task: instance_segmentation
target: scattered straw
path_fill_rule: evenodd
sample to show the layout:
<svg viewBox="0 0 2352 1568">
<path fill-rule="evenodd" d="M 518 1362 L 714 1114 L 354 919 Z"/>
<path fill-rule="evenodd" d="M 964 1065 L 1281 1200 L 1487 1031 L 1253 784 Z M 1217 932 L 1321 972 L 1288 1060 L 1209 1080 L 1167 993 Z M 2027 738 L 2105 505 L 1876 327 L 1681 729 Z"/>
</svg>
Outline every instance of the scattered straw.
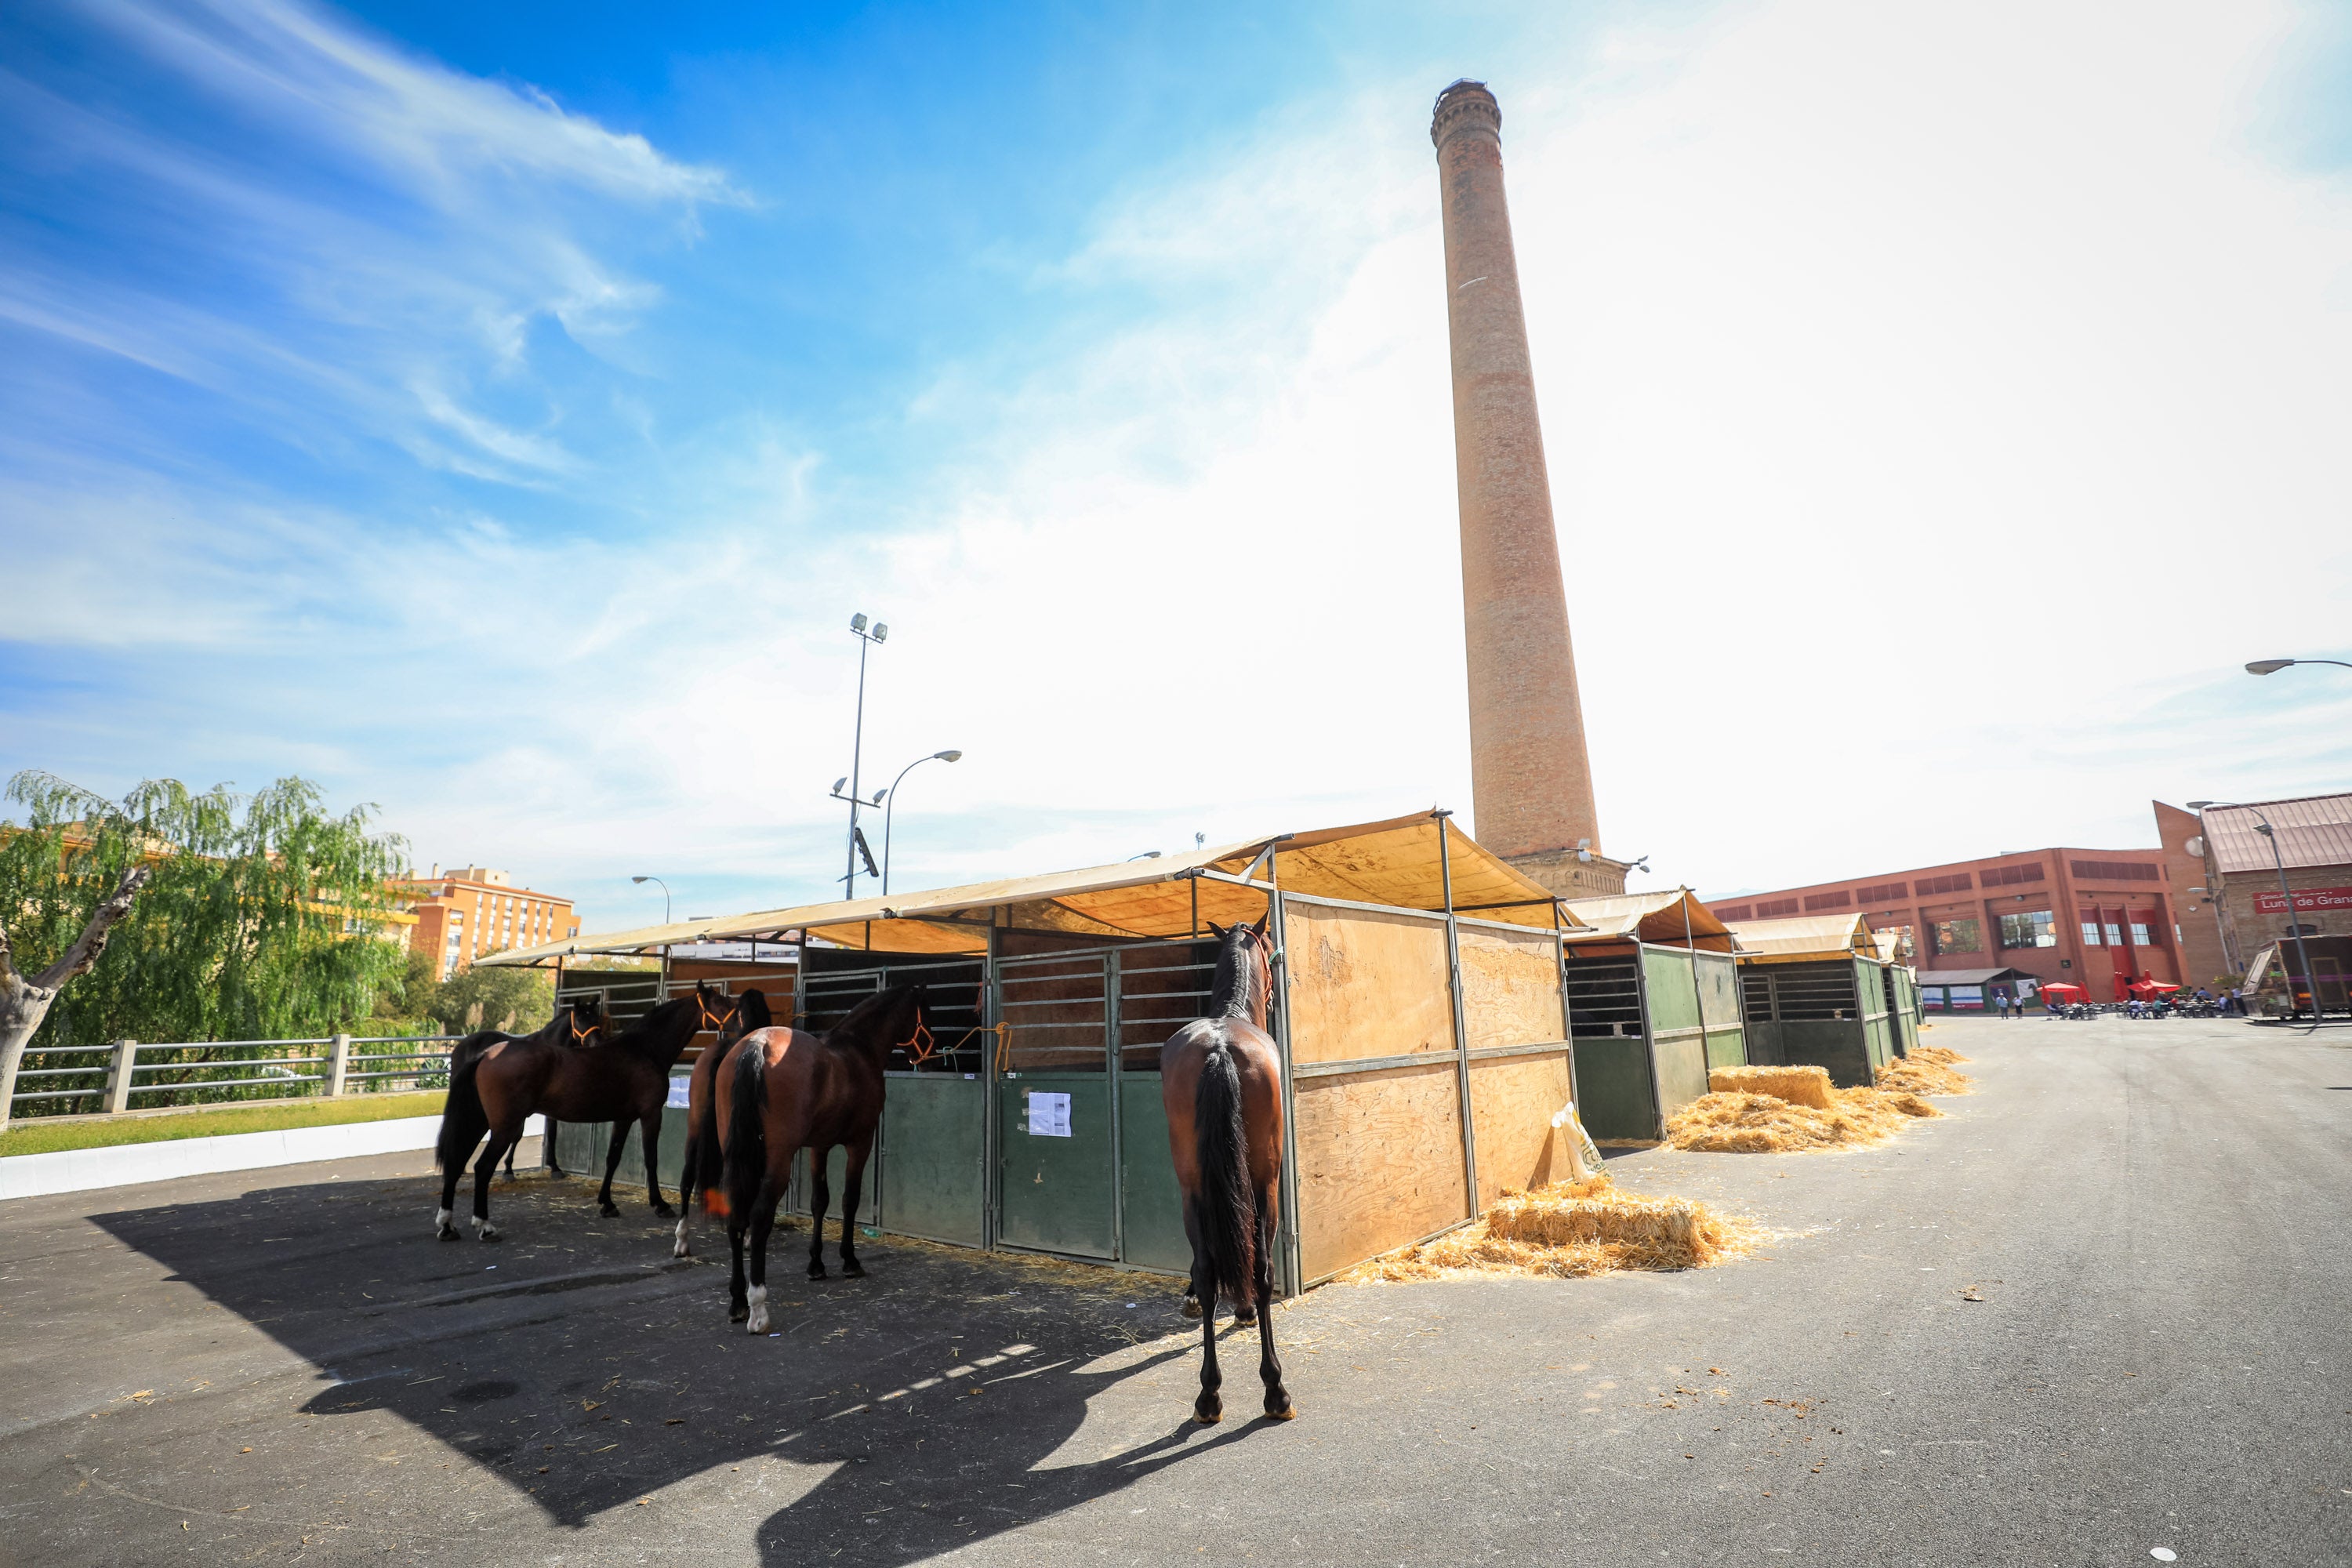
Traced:
<svg viewBox="0 0 2352 1568">
<path fill-rule="evenodd" d="M 1711 1068 L 1708 1075 L 1708 1089 L 1716 1091 L 1769 1096 L 1794 1104 L 1826 1111 L 1834 1110 L 1831 1081 L 1825 1069 L 1817 1066 L 1738 1066 Z"/>
<path fill-rule="evenodd" d="M 1762 1234 L 1746 1222 L 1722 1216 L 1698 1202 L 1678 1197 L 1654 1197 L 1617 1189 L 1605 1173 L 1580 1182 L 1555 1184 L 1528 1193 L 1505 1192 L 1482 1220 L 1433 1241 L 1370 1260 L 1349 1273 L 1348 1282 L 1405 1281 L 1471 1276 L 1521 1275 L 1575 1278 L 1628 1270 L 1667 1271 L 1706 1267 L 1743 1253 Z"/>
<path fill-rule="evenodd" d="M 1906 1058 L 1895 1059 L 1877 1070 L 1875 1081 L 1878 1088 L 1923 1095 L 1965 1095 L 1972 1092 L 1972 1079 L 1952 1068 L 1951 1062 L 1968 1060 L 1952 1052 L 1931 1047 L 1918 1047 Z"/>
<path fill-rule="evenodd" d="M 1873 1088 L 1830 1091 L 1835 1108 L 1825 1110 L 1760 1094 L 1712 1092 L 1690 1103 L 1667 1120 L 1668 1141 L 1675 1148 L 1705 1152 L 1790 1152 L 1865 1146 L 1884 1142 L 1915 1118 L 1940 1116 L 1941 1112 L 1916 1094 Z"/>
</svg>

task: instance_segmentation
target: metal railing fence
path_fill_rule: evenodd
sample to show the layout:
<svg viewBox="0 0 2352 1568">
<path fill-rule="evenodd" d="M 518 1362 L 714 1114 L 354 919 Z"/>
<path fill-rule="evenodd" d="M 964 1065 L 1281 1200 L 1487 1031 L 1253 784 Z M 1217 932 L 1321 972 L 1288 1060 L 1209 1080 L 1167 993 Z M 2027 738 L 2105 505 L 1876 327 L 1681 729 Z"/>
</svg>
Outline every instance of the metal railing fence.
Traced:
<svg viewBox="0 0 2352 1568">
<path fill-rule="evenodd" d="M 103 1047 L 51 1047 L 28 1048 L 3 1121 L 64 1114 L 106 1113 L 182 1105 L 269 1102 L 445 1087 L 449 1048 L 462 1035 L 330 1037 L 290 1039 L 150 1043 L 121 1039 Z"/>
</svg>

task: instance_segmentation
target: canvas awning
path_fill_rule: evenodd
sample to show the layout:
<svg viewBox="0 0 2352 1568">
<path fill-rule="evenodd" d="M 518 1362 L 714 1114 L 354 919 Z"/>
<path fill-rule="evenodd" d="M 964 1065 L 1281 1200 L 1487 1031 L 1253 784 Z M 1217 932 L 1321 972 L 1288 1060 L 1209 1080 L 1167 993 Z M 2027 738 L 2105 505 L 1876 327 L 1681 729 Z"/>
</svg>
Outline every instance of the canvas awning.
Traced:
<svg viewBox="0 0 2352 1568">
<path fill-rule="evenodd" d="M 1278 881 L 1285 891 L 1394 907 L 1444 910 L 1450 869 L 1452 906 L 1457 913 L 1548 930 L 1574 919 L 1558 915 L 1551 893 L 1476 844 L 1447 818 L 1420 813 L 1386 821 L 1258 838 L 1162 858 L 929 890 L 800 906 L 581 937 L 485 957 L 477 963 L 496 966 L 537 965 L 583 954 L 642 953 L 692 942 L 782 938 L 795 931 L 834 944 L 878 952 L 969 954 L 986 951 L 990 925 L 1122 940 L 1179 938 L 1219 923 L 1255 919 L 1267 908 L 1264 889 L 1223 879 L 1245 875 L 1270 848 L 1278 859 Z"/>
<path fill-rule="evenodd" d="M 1700 949 L 1731 952 L 1733 940 L 1728 928 L 1698 901 L 1689 887 L 1666 890 L 1593 899 L 1580 898 L 1568 906 L 1569 911 L 1586 930 L 1569 932 L 1571 942 L 1632 939 L 1649 943 L 1684 945 L 1686 936 Z"/>
<path fill-rule="evenodd" d="M 1815 961 L 1846 954 L 1878 959 L 1881 955 L 1880 945 L 1864 914 L 1853 912 L 1843 914 L 1807 916 L 1730 923 L 1728 927 L 1743 958 L 1759 962 L 1790 962 Z"/>
</svg>

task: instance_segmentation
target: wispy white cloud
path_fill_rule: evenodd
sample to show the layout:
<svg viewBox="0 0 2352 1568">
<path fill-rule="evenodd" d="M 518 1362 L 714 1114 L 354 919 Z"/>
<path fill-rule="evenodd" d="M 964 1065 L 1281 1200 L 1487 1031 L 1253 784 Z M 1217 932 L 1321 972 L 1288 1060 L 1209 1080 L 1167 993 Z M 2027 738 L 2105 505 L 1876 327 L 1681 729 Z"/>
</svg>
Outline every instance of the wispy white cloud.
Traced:
<svg viewBox="0 0 2352 1568">
<path fill-rule="evenodd" d="M 110 542 L 106 563 L 36 561 L 40 638 L 129 653 L 145 637 L 256 678 L 205 697 L 215 754 L 311 757 L 352 792 L 383 799 L 428 858 L 485 857 L 595 901 L 599 879 L 659 867 L 686 897 L 756 902 L 822 892 L 853 702 L 850 609 L 893 623 L 871 669 L 866 754 L 878 771 L 948 745 L 966 760 L 917 775 L 898 827 L 902 880 L 955 879 L 1432 804 L 1469 807 L 1440 235 L 1425 112 L 1437 81 L 1405 72 L 1268 121 L 1195 165 L 1139 178 L 1025 288 L 1088 326 L 942 363 L 904 413 L 908 450 L 962 454 L 845 480 L 783 415 L 740 413 L 618 459 L 571 433 L 578 407 L 520 376 L 540 321 L 592 335 L 659 315 L 589 205 L 493 214 L 482 237 L 428 234 L 382 268 L 304 266 L 320 317 L 434 328 L 364 360 L 380 418 L 428 457 L 523 484 L 632 484 L 662 498 L 660 526 L 633 537 L 521 530 L 502 516 L 305 507 L 219 485 L 2 495 Z M 2214 672 L 2343 637 L 2326 614 L 2351 584 L 2339 496 L 2352 225 L 2342 188 L 2266 164 L 2242 138 L 2290 11 L 2149 12 L 2125 39 L 2095 6 L 1928 15 L 1828 0 L 1776 0 L 1675 28 L 1627 28 L 1596 52 L 1521 53 L 1495 72 L 1608 846 L 1710 887 L 1768 884 L 2048 840 L 2143 839 L 2146 797 L 2312 787 L 2348 766 L 2340 710 Z M 508 170 L 549 170 L 620 209 L 685 212 L 720 199 L 515 89 L 407 82 L 441 68 L 397 55 L 359 69 L 268 8 L 158 24 L 156 48 L 238 91 L 316 114 L 351 70 L 376 112 L 404 105 L 415 126 L 334 131 L 451 212 L 493 208 Z M 423 256 L 451 279 L 426 296 L 402 277 Z M 479 121 L 508 139 L 492 157 L 455 128 Z"/>
</svg>

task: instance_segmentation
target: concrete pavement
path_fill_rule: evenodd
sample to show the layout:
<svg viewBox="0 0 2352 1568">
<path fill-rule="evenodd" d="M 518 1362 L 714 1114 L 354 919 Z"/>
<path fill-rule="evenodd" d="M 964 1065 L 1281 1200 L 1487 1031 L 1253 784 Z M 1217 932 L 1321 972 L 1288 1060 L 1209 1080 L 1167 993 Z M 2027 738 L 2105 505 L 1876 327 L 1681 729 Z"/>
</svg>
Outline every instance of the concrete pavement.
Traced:
<svg viewBox="0 0 2352 1568">
<path fill-rule="evenodd" d="M 1979 1090 L 1885 1149 L 1830 1156 L 1702 1156 L 1652 1150 L 1611 1162 L 1622 1183 L 1702 1197 L 1773 1226 L 1780 1238 L 1749 1261 L 1682 1275 L 1328 1288 L 1276 1314 L 1299 1419 L 1197 1428 L 1185 1420 L 1198 1362 L 1167 1280 L 869 1241 L 865 1281 L 801 1282 L 805 1231 L 777 1234 L 779 1338 L 753 1341 L 725 1324 L 721 1268 L 669 1261 L 664 1225 L 594 1217 L 591 1187 L 529 1181 L 495 1197 L 506 1244 L 434 1243 L 422 1157 L 401 1155 L 0 1205 L 0 1560 L 30 1562 L 1141 1563 L 1255 1560 L 1357 1563 L 2145 1564 L 2159 1546 L 2185 1563 L 2352 1561 L 2351 1226 L 2352 1037 L 2228 1023 L 1954 1019 L 1927 1037 L 1975 1056 Z M 1252 1409 L 1253 1335 L 1238 1331 L 1226 1355 L 1228 1408 Z"/>
</svg>

